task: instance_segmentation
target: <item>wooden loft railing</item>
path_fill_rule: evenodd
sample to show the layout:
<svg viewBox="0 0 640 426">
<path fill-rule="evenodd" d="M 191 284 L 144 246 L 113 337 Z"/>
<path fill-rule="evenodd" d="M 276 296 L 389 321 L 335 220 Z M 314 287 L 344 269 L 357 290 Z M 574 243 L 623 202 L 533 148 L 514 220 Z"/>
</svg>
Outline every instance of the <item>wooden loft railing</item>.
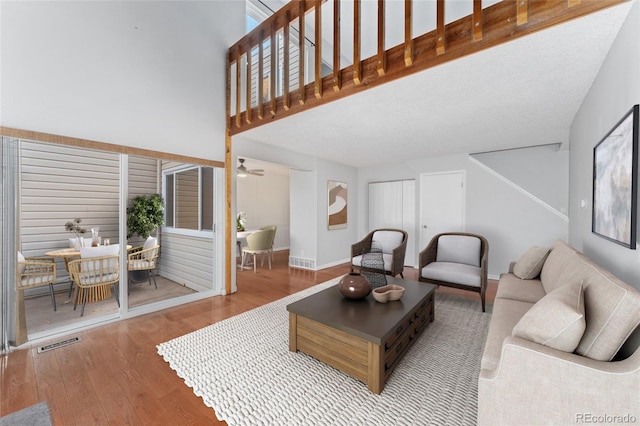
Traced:
<svg viewBox="0 0 640 426">
<path fill-rule="evenodd" d="M 227 70 L 228 98 L 228 129 L 231 136 L 247 130 L 420 71 L 617 4 L 627 0 L 506 0 L 483 9 L 481 0 L 467 0 L 473 3 L 473 14 L 445 25 L 445 0 L 436 0 L 436 27 L 433 31 L 414 37 L 412 30 L 413 12 L 413 0 L 404 0 L 404 22 L 385 22 L 385 0 L 378 0 L 377 39 L 377 54 L 365 59 L 361 59 L 361 0 L 352 0 L 354 13 L 353 34 L 342 34 L 340 30 L 340 6 L 341 0 L 292 0 L 229 49 Z M 322 19 L 333 19 L 333 63 L 331 73 L 322 75 Z M 391 25 L 404 27 L 404 43 L 385 50 L 385 28 Z M 340 52 L 340 37 L 353 37 L 353 52 Z M 314 13 L 313 35 L 306 35 L 305 20 L 298 17 Z M 327 1 L 334 2 L 333 16 L 327 17 L 318 12 Z M 352 54 L 352 65 L 340 68 L 341 55 Z M 313 71 L 304 69 L 309 65 L 304 59 L 307 48 L 314 51 L 309 60 L 314 63 Z M 305 42 L 306 37 L 312 39 L 315 46 Z M 300 60 L 292 59 L 292 50 Z"/>
</svg>

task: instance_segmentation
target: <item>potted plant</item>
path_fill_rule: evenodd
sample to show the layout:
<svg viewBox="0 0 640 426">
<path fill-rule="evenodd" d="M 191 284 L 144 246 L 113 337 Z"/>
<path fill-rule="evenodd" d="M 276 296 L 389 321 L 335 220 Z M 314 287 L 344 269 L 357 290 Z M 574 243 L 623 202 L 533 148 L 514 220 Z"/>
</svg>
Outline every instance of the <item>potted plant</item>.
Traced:
<svg viewBox="0 0 640 426">
<path fill-rule="evenodd" d="M 132 205 L 127 208 L 127 239 L 135 236 L 139 236 L 145 239 L 149 237 L 156 229 L 164 224 L 163 205 L 163 198 L 158 194 L 144 195 L 137 196 L 131 200 Z"/>
<path fill-rule="evenodd" d="M 146 239 L 160 227 L 164 224 L 163 203 L 162 197 L 158 194 L 144 195 L 137 196 L 131 200 L 131 206 L 127 208 L 127 239 L 137 236 Z M 141 282 L 147 279 L 148 270 L 134 270 L 130 272 L 129 279 L 133 282 Z"/>
</svg>

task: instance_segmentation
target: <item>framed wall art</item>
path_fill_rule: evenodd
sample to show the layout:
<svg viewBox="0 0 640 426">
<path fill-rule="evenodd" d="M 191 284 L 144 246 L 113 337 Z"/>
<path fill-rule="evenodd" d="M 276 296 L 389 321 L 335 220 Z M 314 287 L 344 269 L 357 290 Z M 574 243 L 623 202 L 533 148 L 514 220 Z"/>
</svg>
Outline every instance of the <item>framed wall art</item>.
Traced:
<svg viewBox="0 0 640 426">
<path fill-rule="evenodd" d="M 638 148 L 638 132 L 639 106 L 635 105 L 594 148 L 593 177 L 592 232 L 606 239 L 632 249 L 636 247 Z"/>
<path fill-rule="evenodd" d="M 348 189 L 346 183 L 329 180 L 328 183 L 328 229 L 331 230 L 347 228 L 347 217 L 348 199 L 347 195 Z"/>
</svg>

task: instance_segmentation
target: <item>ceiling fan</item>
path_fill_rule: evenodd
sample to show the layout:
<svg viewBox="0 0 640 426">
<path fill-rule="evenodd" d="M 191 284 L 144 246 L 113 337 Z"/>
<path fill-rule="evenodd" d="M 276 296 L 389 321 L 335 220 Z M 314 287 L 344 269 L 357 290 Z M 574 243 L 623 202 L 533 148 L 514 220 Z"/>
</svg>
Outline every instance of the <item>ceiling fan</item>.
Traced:
<svg viewBox="0 0 640 426">
<path fill-rule="evenodd" d="M 238 158 L 240 159 L 237 160 L 241 163 L 240 164 L 237 168 L 237 176 L 240 177 L 244 177 L 248 175 L 263 176 L 264 176 L 264 170 L 262 169 L 249 169 L 244 165 L 245 159 Z"/>
</svg>

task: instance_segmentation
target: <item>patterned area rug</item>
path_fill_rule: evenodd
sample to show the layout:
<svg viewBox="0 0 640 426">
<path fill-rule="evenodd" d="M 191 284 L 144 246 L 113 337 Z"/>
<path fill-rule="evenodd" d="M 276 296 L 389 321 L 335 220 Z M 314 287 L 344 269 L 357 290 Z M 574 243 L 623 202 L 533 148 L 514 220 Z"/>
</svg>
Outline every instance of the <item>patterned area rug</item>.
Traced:
<svg viewBox="0 0 640 426">
<path fill-rule="evenodd" d="M 382 393 L 378 396 L 369 392 L 366 385 L 302 353 L 291 353 L 288 349 L 288 315 L 286 305 L 337 283 L 335 279 L 159 345 L 158 352 L 206 405 L 214 409 L 217 417 L 232 425 L 475 425 L 477 409 L 477 382 L 481 358 L 491 313 L 482 314 L 479 300 L 436 294 L 435 321 L 428 326 L 388 379 Z"/>
</svg>

